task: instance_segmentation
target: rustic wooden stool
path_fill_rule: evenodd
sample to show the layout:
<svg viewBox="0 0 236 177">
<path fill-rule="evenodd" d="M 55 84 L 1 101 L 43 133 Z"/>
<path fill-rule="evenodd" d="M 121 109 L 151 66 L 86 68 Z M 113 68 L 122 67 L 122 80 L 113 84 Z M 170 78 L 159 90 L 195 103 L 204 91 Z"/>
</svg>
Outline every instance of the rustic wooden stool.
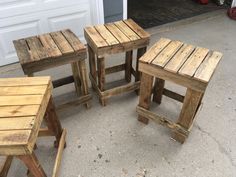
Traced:
<svg viewBox="0 0 236 177">
<path fill-rule="evenodd" d="M 150 35 L 146 32 L 139 26 L 133 21 L 130 18 L 129 20 L 119 21 L 114 23 L 110 23 L 103 25 L 99 25 L 85 28 L 85 37 L 87 41 L 88 45 L 89 58 L 90 68 L 90 78 L 93 88 L 96 90 L 102 105 L 105 106 L 107 98 L 116 95 L 126 92 L 135 90 L 138 91 L 140 83 L 139 72 L 137 71 L 138 65 L 137 61 L 136 72 L 132 66 L 133 50 L 137 48 L 137 60 L 146 52 L 146 48 L 149 43 Z M 128 83 L 128 84 L 117 87 L 110 89 L 105 89 L 105 75 L 121 71 L 125 70 L 125 79 Z M 105 68 L 105 56 L 112 54 L 120 53 L 122 52 L 126 52 L 126 62 L 123 64 L 107 68 Z M 135 78 L 135 83 L 129 83 L 131 82 L 132 74 Z M 95 56 L 97 59 L 97 70 L 96 67 L 96 61 Z M 96 81 L 98 77 L 98 82 Z"/>
<path fill-rule="evenodd" d="M 137 108 L 137 111 L 139 115 L 139 120 L 147 124 L 149 119 L 153 120 L 173 130 L 173 138 L 182 143 L 184 142 L 188 135 L 192 126 L 196 114 L 201 104 L 201 101 L 211 77 L 218 63 L 222 57 L 221 53 L 215 51 L 211 51 L 205 48 L 197 47 L 183 43 L 179 41 L 171 41 L 171 40 L 162 38 L 152 47 L 149 50 L 140 60 L 139 66 L 139 70 L 142 74 L 140 90 L 140 95 L 139 104 Z M 160 104 L 162 99 L 162 94 L 178 101 L 183 102 L 183 106 L 179 117 L 177 123 L 171 121 L 150 111 L 149 111 L 152 93 L 153 91 L 153 101 Z M 181 95 L 164 88 L 165 80 L 173 82 L 182 86 L 187 87 L 187 89 L 185 97 Z M 153 83 L 154 77 L 156 78 L 153 89 Z"/>
<path fill-rule="evenodd" d="M 32 77 L 34 73 L 62 65 L 69 64 L 71 63 L 72 68 L 73 76 L 66 77 L 58 80 L 53 81 L 53 87 L 55 88 L 67 84 L 74 82 L 76 90 L 78 95 L 81 95 L 80 99 L 76 100 L 76 103 L 85 103 L 90 108 L 89 101 L 92 98 L 88 91 L 88 85 L 85 60 L 87 55 L 86 48 L 80 41 L 77 37 L 72 31 L 68 29 L 62 31 L 54 32 L 37 36 L 21 39 L 13 41 L 21 65 L 25 74 Z"/>
<path fill-rule="evenodd" d="M 58 149 L 57 155 L 53 172 L 53 177 L 57 177 L 59 170 L 62 154 L 65 144 L 66 129 L 62 129 L 59 119 L 56 114 L 51 94 L 52 90 L 52 85 L 50 77 L 30 77 L 26 78 L 0 78 L 0 156 L 9 156 L 4 166 L 1 174 L 6 175 L 9 168 L 9 163 L 11 163 L 11 157 L 18 157 L 27 167 L 31 175 L 35 177 L 47 177 L 34 152 L 34 148 L 36 144 L 36 140 L 38 136 L 55 136 L 56 140 L 54 144 Z M 40 128 L 44 117 L 46 123 L 49 128 Z"/>
</svg>

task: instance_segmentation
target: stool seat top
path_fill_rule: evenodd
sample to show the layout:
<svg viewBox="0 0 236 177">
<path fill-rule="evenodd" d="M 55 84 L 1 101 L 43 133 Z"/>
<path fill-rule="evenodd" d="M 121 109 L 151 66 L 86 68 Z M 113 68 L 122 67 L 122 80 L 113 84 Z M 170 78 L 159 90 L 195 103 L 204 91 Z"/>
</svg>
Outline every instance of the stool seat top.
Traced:
<svg viewBox="0 0 236 177">
<path fill-rule="evenodd" d="M 222 57 L 222 53 L 216 51 L 212 51 L 206 48 L 198 47 L 191 45 L 178 41 L 174 41 L 165 38 L 161 38 L 158 42 L 151 47 L 140 59 L 140 62 L 143 63 L 149 64 L 156 67 L 161 68 L 169 73 L 175 74 L 205 83 L 208 83 L 214 72 L 218 64 Z M 146 70 L 141 69 L 143 73 Z"/>
<path fill-rule="evenodd" d="M 127 19 L 129 20 L 118 21 L 113 23 L 109 23 L 102 25 L 90 26 L 85 28 L 85 37 L 90 47 L 93 48 L 94 52 L 99 55 L 106 54 L 122 52 L 122 51 L 136 49 L 140 47 L 144 47 L 148 45 L 150 39 L 150 35 L 131 19 Z"/>
<path fill-rule="evenodd" d="M 27 68 L 36 67 L 40 68 L 41 67 L 46 67 L 42 65 L 50 66 L 50 64 L 56 65 L 69 63 L 71 59 L 72 60 L 80 59 L 79 57 L 75 57 L 82 55 L 85 59 L 86 55 L 86 48 L 84 44 L 82 44 L 78 37 L 69 29 L 53 32 L 36 36 L 15 40 L 13 41 L 18 57 L 23 69 L 27 74 Z M 35 71 L 40 71 L 40 69 L 35 69 Z"/>
<path fill-rule="evenodd" d="M 30 154 L 33 150 L 39 130 L 42 121 L 50 98 L 52 90 L 52 86 L 50 77 L 27 77 L 23 78 L 0 78 L 0 155 L 21 155 Z"/>
</svg>

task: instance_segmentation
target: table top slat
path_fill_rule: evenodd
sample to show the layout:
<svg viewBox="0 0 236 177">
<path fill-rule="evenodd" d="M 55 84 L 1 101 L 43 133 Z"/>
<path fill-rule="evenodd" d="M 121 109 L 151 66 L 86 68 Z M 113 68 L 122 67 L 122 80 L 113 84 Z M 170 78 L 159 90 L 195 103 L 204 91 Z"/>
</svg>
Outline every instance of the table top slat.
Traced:
<svg viewBox="0 0 236 177">
<path fill-rule="evenodd" d="M 126 19 L 128 20 L 124 20 L 124 21 L 134 32 L 140 36 L 140 38 L 149 38 L 150 36 L 151 35 L 144 30 L 131 19 Z"/>
<path fill-rule="evenodd" d="M 188 58 L 194 50 L 195 48 L 194 46 L 186 44 L 184 44 L 184 45 L 176 54 L 167 64 L 164 68 L 165 70 L 175 73 L 177 73 L 180 68 L 183 64 Z"/>
<path fill-rule="evenodd" d="M 140 38 L 127 24 L 122 21 L 118 21 L 114 23 L 131 41 L 134 41 L 140 39 Z"/>
<path fill-rule="evenodd" d="M 198 68 L 209 52 L 209 49 L 203 48 L 198 47 L 192 54 L 188 59 L 182 66 L 178 72 L 180 74 L 188 77 L 192 77 Z"/>
<path fill-rule="evenodd" d="M 196 72 L 194 76 L 194 78 L 203 82 L 209 82 L 209 81 L 215 70 L 217 66 L 223 55 L 222 53 L 218 52 L 213 52 L 212 55 L 210 55 L 205 59 Z"/>
<path fill-rule="evenodd" d="M 110 32 L 104 25 L 96 25 L 95 27 L 98 32 L 109 45 L 114 45 L 119 44 L 119 42 Z"/>
<path fill-rule="evenodd" d="M 25 117 L 9 118 L 0 118 L 0 131 L 7 131 L 12 130 L 10 131 L 17 130 L 30 130 L 32 129 L 35 122 L 35 116 L 31 116 L 29 117 Z"/>
<path fill-rule="evenodd" d="M 9 150 L 11 150 L 10 147 L 15 146 L 23 145 L 27 145 L 31 132 L 30 130 L 16 130 L 12 131 L 10 130 L 8 131 L 0 131 L 0 145 L 3 146 L 9 146 Z"/>
<path fill-rule="evenodd" d="M 60 50 L 62 54 L 66 54 L 73 53 L 74 51 L 74 49 L 72 47 L 61 32 L 59 30 L 58 32 L 54 32 L 50 33 L 50 34 L 57 46 Z"/>
<path fill-rule="evenodd" d="M 25 63 L 30 62 L 34 59 L 32 59 L 30 54 L 29 51 L 26 41 L 24 39 L 20 39 L 18 40 L 14 40 L 13 43 L 15 47 L 17 54 L 18 57 L 21 63 Z"/>
<path fill-rule="evenodd" d="M 13 86 L 31 86 L 35 85 L 33 86 L 40 85 L 48 85 L 50 82 L 50 77 L 48 76 L 45 76 L 41 77 L 27 77 L 11 78 L 0 78 L 0 87 Z"/>
<path fill-rule="evenodd" d="M 164 38 L 162 38 L 150 48 L 139 60 L 140 61 L 146 63 L 151 63 L 154 58 L 169 44 L 171 40 Z"/>
<path fill-rule="evenodd" d="M 130 40 L 117 26 L 113 23 L 108 23 L 104 25 L 106 26 L 106 27 L 120 43 L 123 43 L 130 42 Z"/>
<path fill-rule="evenodd" d="M 16 96 L 0 96 L 0 106 L 13 106 L 30 105 L 40 105 L 42 101 L 43 97 L 43 95 L 18 95 Z"/>
<path fill-rule="evenodd" d="M 169 60 L 173 57 L 178 50 L 182 47 L 183 43 L 179 41 L 171 41 L 165 49 L 160 53 L 156 57 L 152 62 L 152 64 L 162 67 L 164 67 Z"/>
</svg>

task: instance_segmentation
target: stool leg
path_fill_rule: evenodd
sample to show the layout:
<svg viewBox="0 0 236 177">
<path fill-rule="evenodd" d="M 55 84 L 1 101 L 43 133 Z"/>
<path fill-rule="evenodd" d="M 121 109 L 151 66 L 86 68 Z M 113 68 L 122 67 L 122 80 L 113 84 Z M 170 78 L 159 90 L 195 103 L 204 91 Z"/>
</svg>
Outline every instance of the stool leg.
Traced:
<svg viewBox="0 0 236 177">
<path fill-rule="evenodd" d="M 137 56 L 136 67 L 136 71 L 135 82 L 140 81 L 140 72 L 138 71 L 139 63 L 139 58 L 143 56 L 142 55 L 146 52 L 147 47 L 143 47 L 145 48 L 141 48 L 137 50 Z M 139 90 L 136 90 L 137 95 L 139 95 Z"/>
<path fill-rule="evenodd" d="M 63 130 L 60 122 L 58 118 L 56 113 L 55 108 L 52 97 L 51 97 L 49 101 L 45 115 L 45 120 L 49 130 L 51 130 L 54 134 L 56 138 L 55 145 L 54 143 L 55 147 L 58 147 L 62 133 Z"/>
<path fill-rule="evenodd" d="M 164 80 L 157 78 L 156 77 L 153 91 L 153 101 L 159 104 L 161 104 L 163 92 L 165 84 L 165 80 Z"/>
<path fill-rule="evenodd" d="M 185 96 L 181 112 L 177 123 L 183 127 L 188 130 L 192 125 L 193 123 L 194 117 L 201 101 L 202 99 L 203 93 L 188 88 Z M 174 132 L 172 137 L 181 143 L 185 143 L 184 142 L 187 137 L 187 135 L 184 135 L 178 132 Z"/>
<path fill-rule="evenodd" d="M 94 80 L 97 84 L 97 76 L 96 65 L 95 58 L 95 54 L 90 46 L 88 44 L 88 49 L 89 61 L 90 73 L 91 77 L 93 77 Z M 95 91 L 96 90 L 93 86 L 93 83 L 92 86 Z"/>
<path fill-rule="evenodd" d="M 105 59 L 103 58 L 97 58 L 97 62 L 98 74 L 98 86 L 101 91 L 104 91 L 105 89 Z M 100 98 L 101 104 L 104 106 L 106 106 L 106 99 L 104 98 Z"/>
<path fill-rule="evenodd" d="M 33 153 L 31 155 L 27 155 L 17 156 L 27 167 L 29 169 L 30 173 L 31 174 L 35 177 L 46 177 L 46 173 L 45 173 L 36 156 L 33 151 Z"/>
<path fill-rule="evenodd" d="M 75 62 L 71 63 L 72 72 L 73 74 L 75 87 L 76 89 L 77 95 L 80 95 L 81 91 L 81 83 L 79 70 L 78 65 L 79 65 L 78 62 Z"/>
<path fill-rule="evenodd" d="M 141 78 L 140 93 L 139 102 L 139 106 L 144 108 L 148 110 L 150 107 L 152 91 L 153 81 L 153 76 L 148 75 L 144 73 L 142 73 Z M 138 118 L 138 120 L 146 124 L 148 124 L 148 119 L 144 117 L 139 115 Z"/>
<path fill-rule="evenodd" d="M 81 82 L 81 89 L 82 95 L 88 95 L 89 91 L 88 93 L 88 82 L 86 70 L 86 65 L 85 60 L 80 60 L 78 64 L 79 64 L 80 77 L 82 78 L 80 78 Z M 89 102 L 87 102 L 86 105 L 87 108 L 90 108 L 91 106 Z"/>
<path fill-rule="evenodd" d="M 0 177 L 7 177 L 8 172 L 10 168 L 13 158 L 13 156 L 7 156 L 3 164 L 3 166 L 0 170 L 1 170 L 0 173 Z"/>
<path fill-rule="evenodd" d="M 126 53 L 125 69 L 125 78 L 127 82 L 131 82 L 131 77 L 132 63 L 133 55 L 133 51 L 132 50 L 127 52 Z"/>
</svg>

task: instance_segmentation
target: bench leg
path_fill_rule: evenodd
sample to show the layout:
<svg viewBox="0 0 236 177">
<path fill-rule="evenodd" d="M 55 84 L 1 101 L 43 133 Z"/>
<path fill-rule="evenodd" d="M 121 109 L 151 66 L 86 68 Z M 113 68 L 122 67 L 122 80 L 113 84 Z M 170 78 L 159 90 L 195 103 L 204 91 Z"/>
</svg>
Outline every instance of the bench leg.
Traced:
<svg viewBox="0 0 236 177">
<path fill-rule="evenodd" d="M 126 57 L 125 61 L 126 59 L 125 64 L 125 79 L 127 82 L 131 82 L 131 78 L 132 64 L 133 55 L 133 51 L 132 50 L 127 52 L 126 53 Z"/>
<path fill-rule="evenodd" d="M 25 155 L 17 156 L 27 167 L 29 170 L 31 176 L 36 177 L 46 177 L 46 173 L 45 173 L 36 156 L 33 151 L 33 153 L 30 155 Z"/>
<path fill-rule="evenodd" d="M 164 80 L 157 78 L 156 77 L 153 91 L 153 101 L 159 104 L 161 104 L 163 92 L 165 84 L 165 80 Z"/>
<path fill-rule="evenodd" d="M 139 106 L 143 108 L 148 110 L 150 108 L 151 100 L 152 91 L 153 81 L 153 76 L 147 75 L 149 74 L 142 73 L 141 78 L 140 93 L 139 102 Z M 148 119 L 140 115 L 138 116 L 138 120 L 146 124 L 148 124 Z"/>
<path fill-rule="evenodd" d="M 101 91 L 104 91 L 105 89 L 105 59 L 103 58 L 97 58 L 97 62 L 98 74 L 98 86 Z M 104 98 L 100 98 L 100 101 L 103 106 L 106 106 L 106 99 Z"/>
<path fill-rule="evenodd" d="M 58 147 L 63 130 L 60 122 L 58 118 L 56 113 L 55 108 L 52 97 L 51 97 L 49 101 L 45 115 L 45 120 L 49 130 L 51 130 L 56 138 L 55 145 L 54 143 L 55 147 Z"/>
<path fill-rule="evenodd" d="M 189 130 L 193 123 L 195 115 L 199 107 L 199 105 L 201 102 L 203 95 L 203 93 L 188 88 L 184 100 L 181 112 L 177 123 L 187 130 Z M 185 143 L 184 142 L 187 137 L 187 136 L 182 134 L 178 132 L 174 132 L 172 137 L 181 143 Z"/>
<path fill-rule="evenodd" d="M 13 156 L 7 156 L 3 164 L 3 166 L 4 167 L 0 168 L 0 177 L 7 177 L 8 172 L 10 168 L 13 158 Z"/>
<path fill-rule="evenodd" d="M 97 84 L 97 76 L 96 65 L 95 58 L 95 54 L 90 46 L 88 44 L 88 50 L 89 60 L 90 74 L 93 78 L 96 84 Z M 95 91 L 96 90 L 93 86 L 93 83 L 92 86 Z"/>
<path fill-rule="evenodd" d="M 85 60 L 82 60 L 78 62 L 79 66 L 80 77 L 81 83 L 81 92 L 83 96 L 87 95 L 89 94 L 88 87 L 88 79 L 86 71 L 86 65 Z M 87 108 L 90 108 L 91 107 L 90 102 L 88 102 L 85 104 Z"/>
<path fill-rule="evenodd" d="M 74 82 L 77 94 L 79 96 L 81 92 L 81 82 L 80 77 L 79 68 L 78 64 L 79 66 L 78 62 L 75 62 L 71 63 L 72 72 L 73 74 Z"/>
<path fill-rule="evenodd" d="M 136 71 L 135 82 L 140 81 L 140 72 L 138 71 L 139 65 L 139 58 L 143 56 L 143 55 L 146 51 L 147 47 L 143 47 L 145 48 L 141 48 L 137 50 L 137 56 L 136 67 Z M 139 95 L 139 90 L 136 90 L 137 95 Z"/>
</svg>

